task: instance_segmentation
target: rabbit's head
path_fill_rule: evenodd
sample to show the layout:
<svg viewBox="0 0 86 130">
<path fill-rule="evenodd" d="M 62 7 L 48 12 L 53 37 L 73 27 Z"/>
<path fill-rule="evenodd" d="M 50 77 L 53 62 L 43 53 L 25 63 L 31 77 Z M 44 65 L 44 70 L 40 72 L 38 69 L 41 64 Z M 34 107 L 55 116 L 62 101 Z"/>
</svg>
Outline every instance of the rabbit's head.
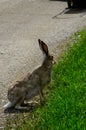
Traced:
<svg viewBox="0 0 86 130">
<path fill-rule="evenodd" d="M 42 65 L 48 68 L 51 68 L 54 63 L 55 65 L 55 62 L 53 56 L 49 54 L 48 46 L 42 41 L 39 39 L 38 38 L 39 46 L 43 54 L 44 59 L 43 60 L 43 64 Z"/>
</svg>

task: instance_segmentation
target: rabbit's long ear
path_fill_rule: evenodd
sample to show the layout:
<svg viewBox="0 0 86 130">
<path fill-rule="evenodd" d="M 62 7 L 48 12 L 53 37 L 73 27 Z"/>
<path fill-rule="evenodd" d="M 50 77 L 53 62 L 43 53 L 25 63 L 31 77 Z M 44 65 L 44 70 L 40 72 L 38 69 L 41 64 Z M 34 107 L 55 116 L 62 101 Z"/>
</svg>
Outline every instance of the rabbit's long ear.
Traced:
<svg viewBox="0 0 86 130">
<path fill-rule="evenodd" d="M 41 49 L 44 55 L 45 53 L 48 57 L 49 54 L 48 47 L 44 42 L 39 39 L 38 40 L 40 49 Z"/>
</svg>

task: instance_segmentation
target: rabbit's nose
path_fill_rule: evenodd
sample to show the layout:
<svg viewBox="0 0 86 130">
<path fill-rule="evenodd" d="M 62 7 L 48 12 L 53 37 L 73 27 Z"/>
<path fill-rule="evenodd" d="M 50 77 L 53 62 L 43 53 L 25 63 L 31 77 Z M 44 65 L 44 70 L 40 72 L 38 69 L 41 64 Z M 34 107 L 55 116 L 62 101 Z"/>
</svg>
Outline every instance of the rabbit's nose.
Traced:
<svg viewBox="0 0 86 130">
<path fill-rule="evenodd" d="M 56 64 L 56 61 L 53 60 L 52 63 L 53 65 Z"/>
</svg>

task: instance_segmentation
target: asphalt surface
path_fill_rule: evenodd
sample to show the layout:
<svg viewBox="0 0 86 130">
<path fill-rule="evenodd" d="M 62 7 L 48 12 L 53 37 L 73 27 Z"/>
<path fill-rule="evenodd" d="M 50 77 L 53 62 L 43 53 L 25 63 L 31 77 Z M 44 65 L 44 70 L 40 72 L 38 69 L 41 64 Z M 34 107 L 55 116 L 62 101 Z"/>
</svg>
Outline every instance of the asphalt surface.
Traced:
<svg viewBox="0 0 86 130">
<path fill-rule="evenodd" d="M 72 34 L 76 31 L 80 29 L 84 26 L 86 26 L 86 12 L 81 10 L 73 11 L 65 11 L 66 6 L 67 8 L 67 4 L 65 1 L 47 0 L 0 0 L 0 128 L 3 128 L 3 124 L 4 124 L 6 115 L 4 113 L 3 106 L 7 100 L 7 96 L 6 98 L 8 88 L 12 86 L 17 80 L 21 80 L 27 73 L 31 71 L 35 68 L 40 64 L 41 64 L 42 54 L 39 48 L 38 44 L 38 40 L 39 38 L 44 41 L 48 45 L 50 52 L 54 55 L 59 55 L 61 47 L 61 43 L 65 40 Z"/>
</svg>

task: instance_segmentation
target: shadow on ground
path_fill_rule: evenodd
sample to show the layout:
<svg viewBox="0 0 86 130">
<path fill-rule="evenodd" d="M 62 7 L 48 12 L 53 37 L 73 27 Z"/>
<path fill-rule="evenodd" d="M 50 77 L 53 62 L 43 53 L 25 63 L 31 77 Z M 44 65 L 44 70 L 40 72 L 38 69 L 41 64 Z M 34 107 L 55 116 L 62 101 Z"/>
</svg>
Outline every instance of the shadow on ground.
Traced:
<svg viewBox="0 0 86 130">
<path fill-rule="evenodd" d="M 64 13 L 65 14 L 77 14 L 82 13 L 86 13 L 86 9 L 84 8 L 72 8 L 70 9 L 66 9 Z"/>
<path fill-rule="evenodd" d="M 40 106 L 37 104 L 33 105 L 27 107 L 15 108 L 8 108 L 4 110 L 5 115 L 6 114 L 13 113 L 27 113 L 32 111 L 38 108 Z"/>
<path fill-rule="evenodd" d="M 67 18 L 66 19 L 68 18 L 77 17 L 84 17 L 82 16 L 86 15 L 86 9 L 84 8 L 73 8 L 69 9 L 65 9 L 61 12 L 52 17 L 54 20 L 54 18 L 56 19 L 60 18 L 63 19 Z M 66 14 L 70 14 L 70 16 L 68 15 Z"/>
</svg>

